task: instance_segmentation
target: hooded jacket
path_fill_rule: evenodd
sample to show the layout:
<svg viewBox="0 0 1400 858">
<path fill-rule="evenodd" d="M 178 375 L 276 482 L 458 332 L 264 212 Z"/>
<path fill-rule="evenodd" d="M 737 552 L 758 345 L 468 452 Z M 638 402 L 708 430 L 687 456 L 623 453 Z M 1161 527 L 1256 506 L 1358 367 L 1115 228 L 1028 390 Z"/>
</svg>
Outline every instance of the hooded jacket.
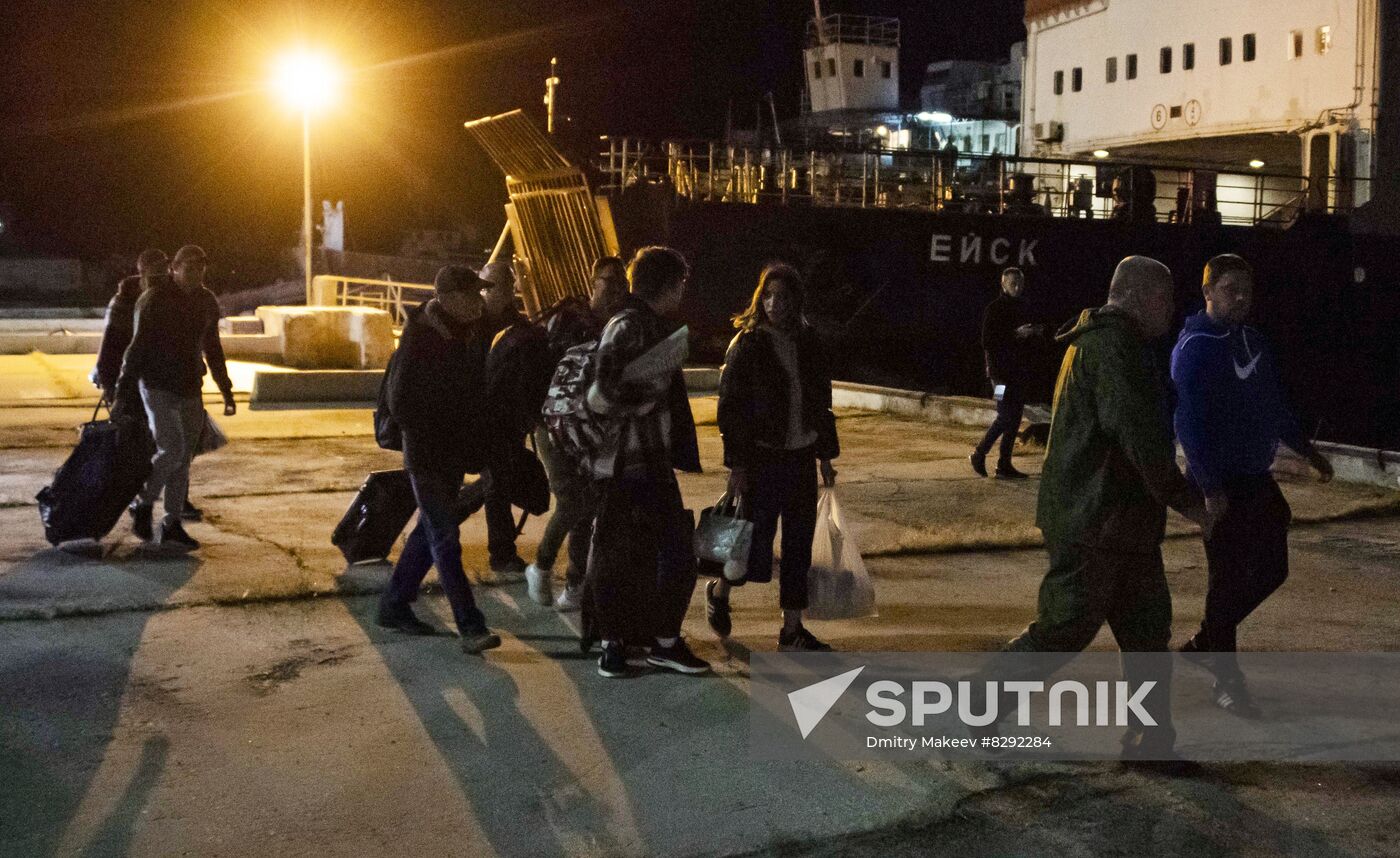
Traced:
<svg viewBox="0 0 1400 858">
<path fill-rule="evenodd" d="M 1269 473 L 1280 440 L 1302 454 L 1312 449 L 1291 410 L 1287 407 L 1270 350 L 1262 334 L 1249 326 L 1229 326 L 1213 321 L 1203 309 L 1187 319 L 1171 357 L 1171 373 L 1178 400 L 1173 423 L 1188 460 L 1188 476 L 1207 494 L 1219 492 L 1234 478 L 1256 476 Z"/>
<path fill-rule="evenodd" d="M 1038 499 L 1037 522 L 1048 544 L 1082 544 L 1125 553 L 1145 553 L 1157 549 L 1164 536 L 1167 505 L 1184 513 L 1199 497 L 1177 467 L 1163 385 L 1153 367 L 1153 355 L 1136 322 L 1124 311 L 1110 306 L 1085 311 L 1056 337 L 1067 348 L 1055 388 L 1052 420 Z"/>
</svg>

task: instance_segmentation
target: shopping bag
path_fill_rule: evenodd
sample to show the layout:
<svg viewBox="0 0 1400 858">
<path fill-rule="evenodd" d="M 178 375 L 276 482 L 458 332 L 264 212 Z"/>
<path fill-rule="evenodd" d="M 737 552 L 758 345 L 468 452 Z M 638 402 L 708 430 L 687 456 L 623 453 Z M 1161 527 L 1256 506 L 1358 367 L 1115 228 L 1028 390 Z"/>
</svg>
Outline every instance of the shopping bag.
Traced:
<svg viewBox="0 0 1400 858">
<path fill-rule="evenodd" d="M 809 589 L 808 604 L 805 615 L 813 619 L 848 619 L 871 616 L 876 614 L 874 587 L 833 489 L 824 487 L 820 491 L 810 570 L 808 574 Z"/>
<path fill-rule="evenodd" d="M 194 454 L 196 456 L 221 449 L 228 444 L 228 439 L 206 410 L 204 414 L 204 421 L 199 440 L 196 446 Z"/>
<path fill-rule="evenodd" d="M 702 510 L 699 524 L 694 533 L 693 545 L 696 556 L 701 562 L 702 569 L 711 564 L 722 566 L 722 573 L 725 579 L 732 582 L 743 580 L 747 573 L 748 559 L 752 544 L 753 523 L 745 519 L 741 513 L 739 501 L 726 491 L 714 506 Z"/>
</svg>

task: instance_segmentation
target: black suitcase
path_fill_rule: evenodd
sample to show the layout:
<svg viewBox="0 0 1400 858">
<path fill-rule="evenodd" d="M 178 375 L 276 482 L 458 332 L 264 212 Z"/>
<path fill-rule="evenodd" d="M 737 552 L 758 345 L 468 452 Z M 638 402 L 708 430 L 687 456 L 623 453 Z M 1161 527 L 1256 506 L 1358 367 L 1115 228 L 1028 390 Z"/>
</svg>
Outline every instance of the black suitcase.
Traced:
<svg viewBox="0 0 1400 858">
<path fill-rule="evenodd" d="M 154 445 L 144 421 L 138 419 L 96 420 L 102 405 L 100 401 L 91 420 L 81 426 L 79 442 L 64 464 L 56 471 L 52 483 L 41 490 L 36 497 L 46 539 L 53 545 L 80 539 L 100 540 L 111 530 L 150 475 Z"/>
<path fill-rule="evenodd" d="M 385 561 L 389 556 L 394 544 L 416 509 L 416 502 L 407 472 L 401 469 L 371 472 L 368 476 L 332 535 L 331 541 L 339 548 L 349 564 Z"/>
</svg>

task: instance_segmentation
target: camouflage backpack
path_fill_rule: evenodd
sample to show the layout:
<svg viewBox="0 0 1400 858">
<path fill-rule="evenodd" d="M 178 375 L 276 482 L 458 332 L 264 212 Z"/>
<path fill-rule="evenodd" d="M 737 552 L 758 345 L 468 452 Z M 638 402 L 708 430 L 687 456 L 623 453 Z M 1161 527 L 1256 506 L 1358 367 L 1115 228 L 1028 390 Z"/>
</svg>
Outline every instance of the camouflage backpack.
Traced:
<svg viewBox="0 0 1400 858">
<path fill-rule="evenodd" d="M 571 347 L 565 351 L 553 374 L 541 411 L 551 441 L 562 456 L 574 462 L 579 472 L 595 477 L 609 476 L 623 421 L 597 413 L 588 406 L 587 394 L 596 376 L 599 342 L 593 341 Z"/>
</svg>

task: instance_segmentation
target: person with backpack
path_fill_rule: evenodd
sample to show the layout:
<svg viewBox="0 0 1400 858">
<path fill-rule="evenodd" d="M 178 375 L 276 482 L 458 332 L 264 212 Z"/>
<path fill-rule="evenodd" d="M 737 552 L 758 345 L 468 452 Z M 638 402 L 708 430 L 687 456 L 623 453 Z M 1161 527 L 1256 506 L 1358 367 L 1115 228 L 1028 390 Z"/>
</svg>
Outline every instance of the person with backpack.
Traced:
<svg viewBox="0 0 1400 858">
<path fill-rule="evenodd" d="M 747 575 L 733 584 L 721 577 L 706 586 L 707 621 L 720 638 L 729 636 L 732 626 L 728 591 L 746 581 L 765 582 L 772 580 L 773 547 L 780 517 L 783 524 L 779 598 L 784 620 L 777 640 L 779 651 L 825 652 L 832 649 L 803 626 L 801 617 L 808 604 L 808 576 L 817 517 L 818 469 L 824 486 L 834 486 L 836 473 L 830 461 L 839 455 L 839 442 L 831 406 L 831 382 L 817 337 L 803 319 L 804 290 L 801 275 L 789 265 L 773 264 L 764 268 L 748 308 L 733 319 L 739 331 L 729 346 L 720 378 L 717 419 L 724 445 L 724 462 L 730 469 L 729 492 L 743 501 L 754 524 Z"/>
<path fill-rule="evenodd" d="M 710 666 L 691 651 L 680 631 L 696 581 L 696 563 L 691 544 L 693 521 L 684 507 L 674 469 L 700 473 L 697 435 L 681 368 L 661 379 L 627 380 L 627 366 L 675 333 L 676 325 L 666 319 L 678 312 L 690 270 L 683 256 L 673 248 L 647 247 L 637 251 L 628 268 L 631 292 L 604 329 L 596 353 L 596 374 L 586 393 L 587 409 L 609 425 L 609 446 L 593 464 L 598 481 L 598 504 L 587 574 L 597 635 L 603 644 L 597 671 L 604 677 L 623 677 L 630 673 L 623 644 L 645 639 L 655 642 L 646 661 L 652 666 L 692 675 L 708 673 Z"/>
<path fill-rule="evenodd" d="M 220 310 L 215 296 L 203 284 L 209 258 L 199 246 L 189 245 L 180 248 L 171 264 L 171 281 L 157 277 L 135 303 L 132 340 L 124 355 L 120 376 L 114 388 L 113 419 L 134 418 L 142 406 L 156 447 L 151 474 L 131 510 L 134 534 L 144 541 L 187 551 L 199 549 L 199 542 L 185 532 L 181 522 L 187 506 L 190 465 L 206 422 L 202 393 L 206 365 L 223 397 L 225 417 L 237 412 L 218 329 Z M 164 514 L 158 534 L 152 527 L 155 500 L 163 496 Z"/>
<path fill-rule="evenodd" d="M 451 264 L 438 271 L 434 284 L 435 296 L 410 315 L 384 382 L 389 415 L 376 415 L 377 425 L 392 419 L 393 427 L 376 425 L 376 436 L 392 435 L 395 427 L 400 437 L 404 461 L 418 507 L 418 520 L 407 541 L 379 604 L 378 625 L 416 635 L 436 635 L 434 627 L 416 617 L 411 606 L 430 567 L 436 566 L 466 653 L 477 654 L 500 645 L 501 639 L 487 628 L 484 615 L 476 604 L 462 564 L 458 497 L 466 474 L 486 471 L 490 455 L 485 399 L 485 364 L 491 332 L 484 318 L 483 284 L 469 267 Z"/>
<path fill-rule="evenodd" d="M 536 550 L 535 560 L 526 570 L 529 596 L 540 605 L 552 604 L 560 612 L 577 611 L 581 605 L 584 578 L 593 529 L 594 503 L 591 480 L 576 461 L 566 455 L 552 439 L 546 426 L 540 424 L 535 431 L 536 448 L 546 469 L 556 504 Z M 547 313 L 546 330 L 552 359 L 555 366 L 570 348 L 598 340 L 607 322 L 621 306 L 627 295 L 626 263 L 617 256 L 604 256 L 596 260 L 592 268 L 593 284 L 589 301 L 576 297 L 566 298 Z M 568 541 L 568 562 L 564 588 L 554 600 L 552 583 L 555 562 L 566 537 Z"/>
</svg>

